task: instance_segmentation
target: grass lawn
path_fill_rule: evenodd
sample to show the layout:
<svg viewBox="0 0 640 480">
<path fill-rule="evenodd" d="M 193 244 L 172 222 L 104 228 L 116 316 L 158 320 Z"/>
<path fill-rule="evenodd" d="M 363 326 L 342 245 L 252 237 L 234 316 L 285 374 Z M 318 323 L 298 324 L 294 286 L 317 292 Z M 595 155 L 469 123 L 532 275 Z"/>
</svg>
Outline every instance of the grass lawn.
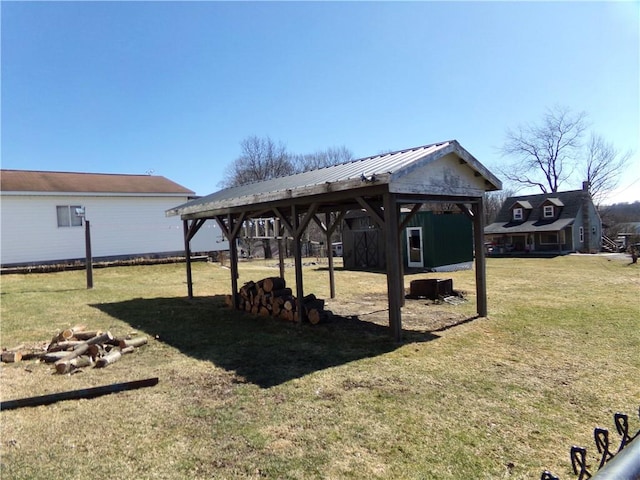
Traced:
<svg viewBox="0 0 640 480">
<path fill-rule="evenodd" d="M 194 263 L 194 300 L 186 299 L 184 264 L 94 269 L 94 289 L 87 290 L 83 271 L 5 276 L 1 278 L 1 346 L 48 340 L 60 330 L 78 324 L 123 335 L 134 331 L 148 336 L 150 343 L 105 369 L 88 369 L 72 375 L 55 375 L 52 366 L 31 361 L 1 366 L 1 398 L 7 400 L 153 377 L 160 378 L 157 386 L 89 399 L 74 400 L 1 412 L 1 478 L 6 479 L 82 479 L 95 477 L 179 479 L 244 478 L 297 479 L 537 479 L 545 468 L 564 479 L 573 478 L 568 451 L 573 444 L 587 447 L 591 465 L 596 463 L 597 452 L 592 438 L 595 425 L 609 428 L 615 449 L 619 441 L 612 418 L 617 410 L 629 414 L 632 429 L 639 428 L 636 412 L 640 403 L 640 266 L 613 257 L 574 255 L 549 259 L 487 259 L 489 318 L 475 318 L 474 272 L 406 274 L 405 283 L 418 278 L 453 278 L 454 288 L 465 291 L 469 301 L 458 306 L 409 299 L 403 310 L 404 341 L 396 344 L 387 333 L 386 278 L 381 273 L 336 271 L 337 299 L 329 300 L 328 273 L 322 264 L 305 266 L 305 290 L 327 300 L 327 307 L 342 317 L 324 325 L 299 325 L 232 311 L 224 307 L 224 295 L 230 291 L 230 272 L 218 264 Z M 275 262 L 257 261 L 240 264 L 240 283 L 279 274 Z M 287 268 L 287 284 L 294 286 L 293 268 Z"/>
</svg>

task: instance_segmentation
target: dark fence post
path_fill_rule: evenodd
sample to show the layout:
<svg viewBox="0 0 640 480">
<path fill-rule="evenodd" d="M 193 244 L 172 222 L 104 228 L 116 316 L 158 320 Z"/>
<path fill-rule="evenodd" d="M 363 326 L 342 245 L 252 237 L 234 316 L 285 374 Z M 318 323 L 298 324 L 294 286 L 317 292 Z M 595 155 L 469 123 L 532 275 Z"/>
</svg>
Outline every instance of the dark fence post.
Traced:
<svg viewBox="0 0 640 480">
<path fill-rule="evenodd" d="M 85 219 L 85 239 L 86 261 L 86 269 L 87 285 L 87 289 L 93 289 L 93 282 L 92 259 L 91 244 L 90 225 L 90 221 Z"/>
</svg>

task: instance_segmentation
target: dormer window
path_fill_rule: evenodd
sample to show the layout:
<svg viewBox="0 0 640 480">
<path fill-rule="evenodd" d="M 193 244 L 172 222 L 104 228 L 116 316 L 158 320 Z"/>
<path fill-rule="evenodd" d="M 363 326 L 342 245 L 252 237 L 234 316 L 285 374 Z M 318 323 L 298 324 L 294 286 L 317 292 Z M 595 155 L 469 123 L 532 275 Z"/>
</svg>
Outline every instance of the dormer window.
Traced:
<svg viewBox="0 0 640 480">
<path fill-rule="evenodd" d="M 519 221 L 523 219 L 523 208 L 517 207 L 513 209 L 513 220 L 515 221 Z"/>
<path fill-rule="evenodd" d="M 544 218 L 553 218 L 555 215 L 554 206 L 552 205 L 545 205 L 543 210 L 543 214 Z"/>
</svg>

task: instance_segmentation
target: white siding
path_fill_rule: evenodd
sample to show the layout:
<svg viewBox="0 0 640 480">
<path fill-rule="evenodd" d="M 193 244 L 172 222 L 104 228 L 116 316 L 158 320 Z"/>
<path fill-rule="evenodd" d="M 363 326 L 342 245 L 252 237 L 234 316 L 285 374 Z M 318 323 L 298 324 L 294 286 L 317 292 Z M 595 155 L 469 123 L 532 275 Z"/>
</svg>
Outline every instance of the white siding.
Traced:
<svg viewBox="0 0 640 480">
<path fill-rule="evenodd" d="M 191 241 L 190 247 L 192 252 L 205 252 L 225 250 L 229 250 L 229 245 L 228 241 L 222 232 L 215 220 L 209 219 L 203 225 L 195 236 Z M 178 217 L 170 217 L 173 218 L 180 218 Z"/>
<path fill-rule="evenodd" d="M 3 193 L 0 204 L 1 232 L 1 264 L 30 263 L 85 258 L 85 227 L 57 227 L 56 205 L 80 205 L 85 207 L 86 217 L 91 224 L 92 257 L 153 254 L 184 251 L 182 221 L 177 217 L 165 217 L 165 211 L 187 201 L 187 197 L 121 196 L 27 195 L 8 195 Z M 220 241 L 220 230 L 216 223 L 208 220 L 192 241 L 192 251 L 209 251 L 227 249 L 229 244 Z"/>
</svg>

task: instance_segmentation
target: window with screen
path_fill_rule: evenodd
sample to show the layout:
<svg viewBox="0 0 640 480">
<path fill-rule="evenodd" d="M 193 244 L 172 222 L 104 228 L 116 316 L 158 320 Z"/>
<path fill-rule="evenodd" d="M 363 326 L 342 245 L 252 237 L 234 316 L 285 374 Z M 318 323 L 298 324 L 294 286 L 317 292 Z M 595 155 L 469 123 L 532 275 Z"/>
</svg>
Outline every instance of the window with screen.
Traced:
<svg viewBox="0 0 640 480">
<path fill-rule="evenodd" d="M 66 205 L 62 206 L 56 206 L 57 218 L 57 223 L 58 227 L 78 227 L 82 226 L 82 217 L 76 213 L 76 210 L 80 211 L 81 206 L 77 205 Z"/>
</svg>

